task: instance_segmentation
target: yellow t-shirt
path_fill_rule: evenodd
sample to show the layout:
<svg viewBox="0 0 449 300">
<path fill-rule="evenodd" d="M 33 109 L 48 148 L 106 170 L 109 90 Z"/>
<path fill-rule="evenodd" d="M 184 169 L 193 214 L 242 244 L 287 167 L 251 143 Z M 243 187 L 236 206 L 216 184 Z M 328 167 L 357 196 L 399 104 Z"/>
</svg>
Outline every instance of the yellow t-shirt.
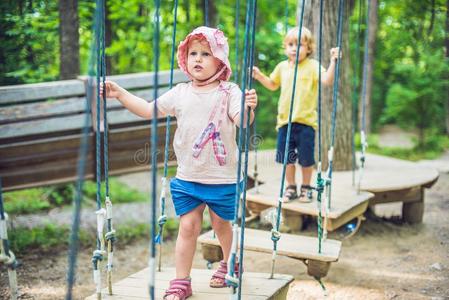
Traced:
<svg viewBox="0 0 449 300">
<path fill-rule="evenodd" d="M 296 83 L 294 105 L 292 115 L 292 122 L 304 124 L 317 129 L 317 110 L 318 88 L 318 78 L 319 62 L 313 59 L 307 58 L 299 63 Z M 270 75 L 271 80 L 280 86 L 281 91 L 278 106 L 277 124 L 276 129 L 288 124 L 288 120 L 292 93 L 295 65 L 286 60 L 279 63 Z M 325 72 L 325 69 L 321 66 L 321 72 Z"/>
</svg>

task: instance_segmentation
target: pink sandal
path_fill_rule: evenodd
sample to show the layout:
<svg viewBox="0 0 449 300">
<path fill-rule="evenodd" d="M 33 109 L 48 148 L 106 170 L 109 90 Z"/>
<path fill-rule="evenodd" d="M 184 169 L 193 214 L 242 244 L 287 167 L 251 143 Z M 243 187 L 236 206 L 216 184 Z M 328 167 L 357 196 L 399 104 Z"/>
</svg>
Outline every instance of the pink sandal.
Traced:
<svg viewBox="0 0 449 300">
<path fill-rule="evenodd" d="M 175 279 L 170 281 L 170 283 L 169 287 L 165 292 L 163 299 L 171 295 L 178 297 L 179 300 L 184 300 L 191 296 L 192 294 L 191 280 L 189 279 Z"/>
<path fill-rule="evenodd" d="M 220 288 L 229 287 L 226 283 L 225 277 L 228 271 L 227 264 L 228 263 L 222 260 L 220 263 L 219 267 L 212 276 L 211 280 L 210 281 L 210 287 L 215 288 Z M 235 265 L 235 276 L 239 278 L 239 265 L 237 262 Z"/>
</svg>

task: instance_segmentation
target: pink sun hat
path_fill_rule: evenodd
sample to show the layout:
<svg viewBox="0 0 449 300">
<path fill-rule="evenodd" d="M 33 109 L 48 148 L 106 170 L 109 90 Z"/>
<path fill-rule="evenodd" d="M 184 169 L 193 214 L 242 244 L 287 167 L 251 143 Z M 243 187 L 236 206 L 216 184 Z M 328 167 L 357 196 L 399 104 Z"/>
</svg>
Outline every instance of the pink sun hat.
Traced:
<svg viewBox="0 0 449 300">
<path fill-rule="evenodd" d="M 223 80 L 227 81 L 231 76 L 232 72 L 230 64 L 228 57 L 229 53 L 229 46 L 226 38 L 221 30 L 204 26 L 202 26 L 195 29 L 189 34 L 186 37 L 179 45 L 177 54 L 178 64 L 181 69 L 187 74 L 190 79 L 193 77 L 188 73 L 187 64 L 187 59 L 188 45 L 190 40 L 195 37 L 203 37 L 208 43 L 212 53 L 214 57 L 220 60 L 224 64 L 223 68 L 216 73 L 218 80 Z"/>
</svg>

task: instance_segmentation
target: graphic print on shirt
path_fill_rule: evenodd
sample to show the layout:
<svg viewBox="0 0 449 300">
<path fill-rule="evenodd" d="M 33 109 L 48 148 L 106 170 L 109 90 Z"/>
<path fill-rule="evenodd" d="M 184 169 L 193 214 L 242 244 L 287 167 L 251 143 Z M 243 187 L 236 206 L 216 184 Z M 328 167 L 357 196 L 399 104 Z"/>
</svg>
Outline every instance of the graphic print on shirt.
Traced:
<svg viewBox="0 0 449 300">
<path fill-rule="evenodd" d="M 193 146 L 193 157 L 198 158 L 204 148 L 209 141 L 212 141 L 212 144 L 215 157 L 220 166 L 224 166 L 226 163 L 226 159 L 227 153 L 223 142 L 220 136 L 220 130 L 223 119 L 226 114 L 227 100 L 230 95 L 230 87 L 226 88 L 221 83 L 218 90 L 223 92 L 220 101 L 217 102 L 213 109 L 209 118 L 208 123 L 206 127 L 200 134 L 196 139 Z M 220 108 L 220 112 L 218 115 L 218 119 L 215 124 L 214 121 L 216 114 Z"/>
</svg>

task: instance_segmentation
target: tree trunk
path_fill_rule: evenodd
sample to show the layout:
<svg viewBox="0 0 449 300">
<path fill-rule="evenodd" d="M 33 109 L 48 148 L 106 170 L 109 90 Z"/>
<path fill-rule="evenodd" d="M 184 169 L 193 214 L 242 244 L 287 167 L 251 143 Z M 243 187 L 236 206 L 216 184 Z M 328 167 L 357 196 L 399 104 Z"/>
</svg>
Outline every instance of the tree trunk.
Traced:
<svg viewBox="0 0 449 300">
<path fill-rule="evenodd" d="M 366 133 L 371 132 L 371 104 L 373 80 L 374 59 L 375 53 L 376 37 L 378 22 L 378 0 L 371 0 L 370 3 L 369 26 L 368 41 L 368 58 L 366 63 L 364 60 L 364 64 L 367 64 L 366 71 L 367 82 L 366 82 L 365 117 L 365 121 Z M 362 120 L 362 107 L 359 107 L 359 119 L 361 124 Z M 360 124 L 360 129 L 362 127 Z M 362 105 L 362 103 L 359 104 Z"/>
<path fill-rule="evenodd" d="M 337 108 L 334 153 L 334 170 L 350 170 L 352 167 L 352 112 L 351 89 L 350 64 L 349 42 L 348 38 L 349 34 L 347 24 L 350 13 L 353 7 L 353 1 L 345 1 L 345 9 L 343 18 L 342 47 L 342 59 L 340 69 L 339 88 Z M 323 67 L 327 68 L 330 60 L 330 48 L 336 47 L 337 37 L 338 1 L 324 1 L 322 45 L 322 63 Z M 323 171 L 327 166 L 327 152 L 330 146 L 331 139 L 332 95 L 332 88 L 322 86 L 322 137 L 321 146 L 322 151 Z M 317 42 L 317 49 L 315 56 L 318 60 L 319 16 L 319 0 L 305 0 L 305 6 L 303 26 L 311 30 Z M 298 0 L 297 14 L 299 20 L 301 10 L 302 0 Z"/>
<path fill-rule="evenodd" d="M 59 20 L 60 24 L 59 28 L 60 54 L 60 80 L 76 78 L 80 74 L 79 53 L 79 33 L 78 4 L 77 0 L 59 0 Z"/>
<path fill-rule="evenodd" d="M 446 11 L 446 29 L 445 31 L 446 35 L 445 39 L 446 55 L 446 64 L 449 60 L 449 0 L 447 0 L 446 5 L 447 10 Z M 446 109 L 446 132 L 449 136 L 449 89 L 447 90 Z"/>
</svg>

